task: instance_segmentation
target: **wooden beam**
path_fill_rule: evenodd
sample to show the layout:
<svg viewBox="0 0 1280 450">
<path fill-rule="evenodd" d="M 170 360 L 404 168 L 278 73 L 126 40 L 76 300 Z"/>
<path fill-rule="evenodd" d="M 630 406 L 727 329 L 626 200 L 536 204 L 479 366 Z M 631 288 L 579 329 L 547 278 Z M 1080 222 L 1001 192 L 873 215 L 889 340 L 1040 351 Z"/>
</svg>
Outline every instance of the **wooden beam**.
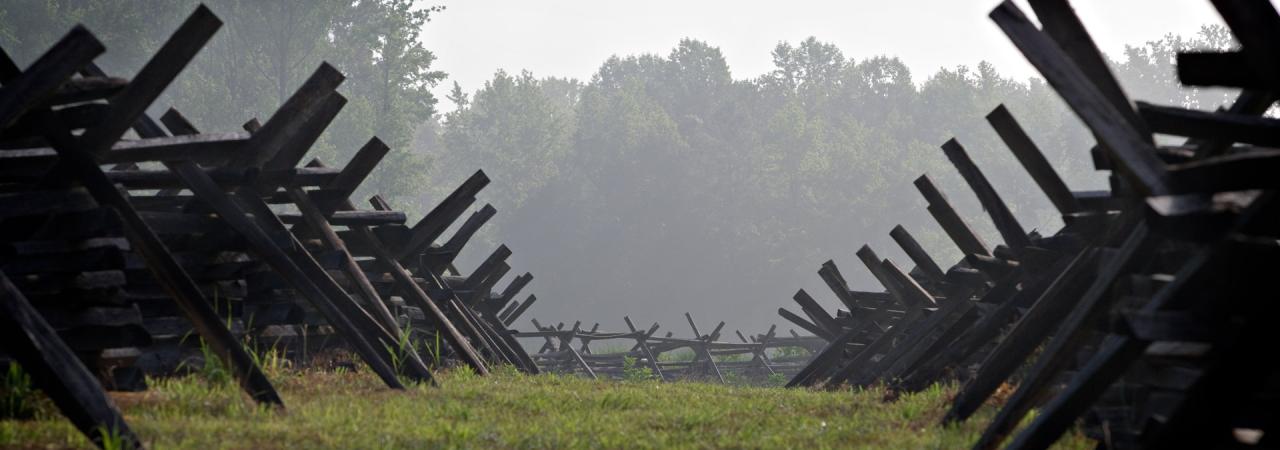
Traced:
<svg viewBox="0 0 1280 450">
<path fill-rule="evenodd" d="M 903 305 L 906 309 L 910 310 L 918 306 L 917 297 L 909 297 L 903 287 L 898 284 L 897 280 L 890 276 L 881 260 L 869 246 L 863 245 L 856 253 L 856 254 L 876 280 L 888 291 L 899 304 Z"/>
<path fill-rule="evenodd" d="M 804 290 L 800 289 L 794 294 L 793 299 L 797 304 L 825 330 L 830 330 L 829 334 L 837 332 L 841 329 L 840 324 L 831 316 Z"/>
<path fill-rule="evenodd" d="M 151 104 L 172 82 L 220 27 L 223 23 L 205 6 L 199 5 L 166 42 L 140 70 L 125 89 L 110 99 L 111 110 L 106 116 L 106 120 L 91 128 L 86 129 L 79 139 L 89 157 L 96 160 L 128 131 Z"/>
<path fill-rule="evenodd" d="M 104 52 L 105 48 L 88 30 L 81 26 L 75 26 L 72 30 L 41 56 L 25 71 L 21 71 L 5 52 L 0 49 L 0 66 L 0 77 L 3 81 L 3 88 L 0 88 L 0 129 L 6 129 L 30 109 L 49 96 L 82 67 Z"/>
<path fill-rule="evenodd" d="M 326 106 L 326 102 L 332 103 L 329 97 L 345 78 L 342 74 L 327 63 L 323 63 L 308 78 L 263 125 L 254 132 L 249 145 L 255 150 L 244 154 L 232 160 L 229 165 L 233 167 L 262 167 L 275 156 L 278 151 L 286 146 L 307 124 L 307 119 Z"/>
<path fill-rule="evenodd" d="M 1210 112 L 1154 105 L 1138 101 L 1138 111 L 1156 133 L 1227 142 L 1234 142 L 1252 144 L 1270 147 L 1280 147 L 1280 120 L 1249 114 L 1236 114 L 1225 112 Z"/>
<path fill-rule="evenodd" d="M 1067 0 L 1030 0 L 1029 4 L 1037 16 L 1046 35 L 1053 39 L 1105 98 L 1120 112 L 1131 127 L 1141 133 L 1151 142 L 1150 136 L 1143 123 L 1134 112 L 1133 107 L 1124 91 L 1112 73 L 1105 57 L 1096 45 Z"/>
<path fill-rule="evenodd" d="M 1177 52 L 1175 65 L 1180 83 L 1184 86 L 1229 87 L 1263 90 L 1280 90 L 1280 81 L 1265 76 L 1263 72 L 1253 69 L 1249 56 L 1239 50 L 1230 52 Z"/>
<path fill-rule="evenodd" d="M 461 185 L 429 212 L 413 227 L 410 238 L 403 245 L 397 253 L 397 259 L 403 262 L 419 254 L 444 232 L 451 223 L 457 219 L 474 200 L 474 195 L 490 182 L 488 178 L 482 171 L 477 171 Z"/>
<path fill-rule="evenodd" d="M 1023 248 L 1031 244 L 1026 233 L 1003 201 L 977 166 L 970 158 L 964 148 L 953 138 L 942 145 L 943 152 L 947 157 L 976 195 L 980 203 L 987 212 L 1007 245 L 1015 250 Z"/>
<path fill-rule="evenodd" d="M 142 441 L 130 428 L 122 415 L 103 390 L 98 381 L 73 352 L 59 337 L 55 330 L 46 322 L 4 273 L 0 272 L 0 331 L 6 350 L 31 377 L 34 384 L 49 397 L 67 419 L 96 446 L 105 448 L 104 431 L 120 437 L 124 444 L 130 448 L 143 448 Z"/>
<path fill-rule="evenodd" d="M 1039 149 L 1002 103 L 986 116 L 987 121 L 997 133 L 1009 149 L 1061 214 L 1069 214 L 1081 211 L 1082 207 L 1070 190 Z"/>
<path fill-rule="evenodd" d="M 1280 52 L 1280 15 L 1269 2 L 1257 2 L 1246 0 L 1212 0 L 1211 2 L 1230 30 L 1235 40 L 1239 42 L 1251 70 L 1268 80 L 1280 79 L 1280 61 L 1276 57 Z M 1230 68 L 1224 67 L 1219 70 L 1225 70 Z"/>
<path fill-rule="evenodd" d="M 329 197 L 322 199 L 317 199 L 317 204 L 326 214 L 330 214 L 337 209 L 338 205 L 350 197 L 378 165 L 389 151 L 389 147 L 376 137 L 372 137 L 365 145 L 360 148 L 335 179 L 325 187 L 325 195 Z"/>
<path fill-rule="evenodd" d="M 827 345 L 812 358 L 809 363 L 789 380 L 785 387 L 790 388 L 801 386 L 810 386 L 817 382 L 817 378 L 826 373 L 834 366 L 843 360 L 847 346 L 861 330 L 857 328 L 847 329 L 840 335 L 829 341 Z"/>
<path fill-rule="evenodd" d="M 400 326 L 368 278 L 347 249 L 344 243 L 325 219 L 322 211 L 311 200 L 301 188 L 291 187 L 288 192 L 304 219 L 311 229 L 318 231 L 322 242 L 331 251 L 337 252 L 343 259 L 342 270 L 350 280 L 366 303 L 387 330 L 395 333 L 399 331 Z"/>
<path fill-rule="evenodd" d="M 477 290 L 489 277 L 495 273 L 497 269 L 512 253 L 505 245 L 500 245 L 497 249 L 488 256 L 472 273 L 461 286 L 454 289 L 465 291 Z"/>
<path fill-rule="evenodd" d="M 465 245 L 484 224 L 496 214 L 496 209 L 487 204 L 469 217 L 446 243 L 438 247 L 427 249 L 425 253 L 431 260 L 432 271 L 441 271 L 454 261 Z"/>
<path fill-rule="evenodd" d="M 1006 0 L 991 12 L 990 17 L 1039 71 L 1097 138 L 1117 170 L 1124 175 L 1139 195 L 1163 194 L 1169 191 L 1166 171 L 1149 141 L 1099 89 L 1072 59 L 1051 39 L 1033 25 L 1016 5 Z"/>
<path fill-rule="evenodd" d="M 504 325 L 509 326 L 512 324 L 537 300 L 536 296 L 530 295 L 526 300 L 519 305 L 516 309 L 506 316 L 501 319 Z"/>
<path fill-rule="evenodd" d="M 929 337 L 947 330 L 942 326 L 954 317 L 965 314 L 973 308 L 974 303 L 965 296 L 948 301 L 931 314 L 916 322 L 906 324 L 911 328 L 904 331 L 905 337 L 900 338 L 894 345 L 893 349 L 889 351 L 880 359 L 864 370 L 861 378 L 853 380 L 852 385 L 857 386 L 868 386 L 878 381 L 892 382 L 898 373 L 893 370 L 902 358 L 925 346 L 926 341 Z"/>
<path fill-rule="evenodd" d="M 1060 330 L 1047 342 L 1036 360 L 1021 381 L 1018 387 L 990 423 L 978 442 L 987 447 L 998 445 L 1046 394 L 1062 370 L 1074 361 L 1075 354 L 1086 342 L 1093 322 L 1115 304 L 1111 292 L 1114 284 L 1120 277 L 1146 261 L 1146 256 L 1153 248 L 1153 243 L 1148 240 L 1148 232 L 1146 226 L 1138 223 L 1128 234 L 1120 248 L 1115 254 L 1102 258 L 1101 268 L 1086 292 L 1079 297 L 1069 313 L 1061 321 Z"/>
<path fill-rule="evenodd" d="M 784 308 L 778 308 L 778 314 L 785 319 L 813 334 L 828 340 L 832 339 L 833 336 L 822 328 L 789 311 Z"/>
<path fill-rule="evenodd" d="M 850 311 L 855 311 L 861 304 L 851 295 L 849 287 L 832 259 L 824 262 L 818 272 L 820 277 L 834 293 L 837 297 Z"/>
<path fill-rule="evenodd" d="M 1218 156 L 1211 156 L 1188 163 L 1170 166 L 1170 174 L 1176 185 L 1174 193 L 1190 195 L 1195 194 L 1263 189 L 1272 189 L 1280 186 L 1280 181 L 1274 176 L 1280 168 L 1280 150 L 1256 150 L 1247 152 Z"/>
<path fill-rule="evenodd" d="M 935 282 L 941 282 L 945 278 L 945 274 L 934 260 L 902 225 L 897 225 L 891 230 L 890 235 L 894 240 L 904 251 L 922 273 L 931 280 Z"/>
<path fill-rule="evenodd" d="M 1079 295 L 1087 286 L 1083 281 L 1094 272 L 1095 254 L 1088 249 L 1076 256 L 1037 299 L 1009 333 L 984 360 L 977 374 L 963 387 L 944 419 L 944 423 L 965 420 L 979 408 L 996 389 L 1018 369 L 1045 338 L 1055 330 L 1061 317 L 1069 312 Z"/>
<path fill-rule="evenodd" d="M 497 297 L 482 299 L 481 308 L 482 312 L 500 321 L 506 314 L 500 314 L 500 311 L 509 313 L 515 309 L 512 307 L 508 308 L 508 305 L 515 297 L 527 284 L 533 280 L 533 276 L 529 273 L 518 276 L 509 283 Z"/>
<path fill-rule="evenodd" d="M 927 209 L 963 254 L 971 254 L 992 255 L 987 245 L 964 221 L 952 207 L 943 194 L 934 185 L 928 175 L 922 175 L 913 182 L 929 204 Z"/>
<path fill-rule="evenodd" d="M 887 276 L 894 281 L 901 291 L 901 295 L 915 308 L 930 308 L 938 306 L 936 300 L 921 286 L 917 282 L 894 263 L 887 259 L 883 259 L 880 264 Z"/>
</svg>

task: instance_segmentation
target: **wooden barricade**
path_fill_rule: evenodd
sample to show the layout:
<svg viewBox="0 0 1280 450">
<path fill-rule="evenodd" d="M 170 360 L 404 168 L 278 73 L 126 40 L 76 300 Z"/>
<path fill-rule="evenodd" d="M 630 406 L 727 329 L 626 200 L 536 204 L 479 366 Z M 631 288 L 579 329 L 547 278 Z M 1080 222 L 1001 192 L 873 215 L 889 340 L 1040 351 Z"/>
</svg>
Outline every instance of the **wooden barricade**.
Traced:
<svg viewBox="0 0 1280 450">
<path fill-rule="evenodd" d="M 511 253 L 504 245 L 467 277 L 459 274 L 453 263 L 467 242 L 496 211 L 488 205 L 474 214 L 445 243 L 434 242 L 474 203 L 476 193 L 490 180 L 480 171 L 412 228 L 404 226 L 408 216 L 375 196 L 372 210 L 356 210 L 350 197 L 390 149 L 374 137 L 343 168 L 330 168 L 316 161 L 301 165 L 305 155 L 347 101 L 336 90 L 344 76 L 323 63 L 266 122 L 248 121 L 243 132 L 205 133 L 172 108 L 156 120 L 145 112 L 222 24 L 202 5 L 187 19 L 132 80 L 110 77 L 92 62 L 105 49 L 86 29 L 77 27 L 29 67 L 22 69 L 0 51 L 0 269 L 10 324 L 0 345 L 0 360 L 10 358 L 41 377 L 40 386 L 75 425 L 101 446 L 101 429 L 116 433 L 131 445 L 140 445 L 102 389 L 145 389 L 143 373 L 168 374 L 187 366 L 196 352 L 219 358 L 247 393 L 258 402 L 283 407 L 283 403 L 250 352 L 278 347 L 301 364 L 307 353 L 338 346 L 351 350 L 391 388 L 402 388 L 406 381 L 433 383 L 432 368 L 464 363 L 483 376 L 493 364 L 510 364 L 532 374 L 539 370 L 506 326 L 533 304 L 533 297 L 518 305 L 514 298 L 533 278 L 524 273 L 499 292 L 493 290 L 510 268 L 504 261 Z M 430 352 L 406 343 L 438 335 L 443 347 Z"/>
<path fill-rule="evenodd" d="M 691 315 L 685 314 L 695 338 L 675 338 L 672 333 L 656 337 L 656 333 L 661 327 L 656 323 L 645 330 L 636 328 L 629 317 L 623 317 L 629 332 L 601 332 L 597 323 L 585 331 L 577 321 L 567 329 L 563 323 L 547 327 L 535 319 L 531 320 L 536 331 L 514 332 L 512 336 L 541 343 L 539 350 L 531 355 L 534 362 L 545 371 L 557 373 L 574 373 L 593 378 L 604 377 L 622 379 L 632 376 L 628 371 L 646 372 L 647 376 L 666 381 L 690 379 L 709 380 L 722 383 L 738 380 L 763 383 L 774 375 L 789 375 L 800 369 L 821 345 L 821 338 L 800 336 L 793 331 L 790 337 L 776 337 L 776 326 L 764 333 L 748 337 L 737 331 L 738 343 L 721 340 L 725 324 L 721 322 L 709 334 L 701 334 Z M 605 348 L 592 349 L 591 343 L 604 343 Z M 611 343 L 621 341 L 622 347 L 614 347 Z"/>
<path fill-rule="evenodd" d="M 1081 420 L 1086 433 L 1107 448 L 1182 448 L 1268 446 L 1274 441 L 1276 367 L 1264 349 L 1280 338 L 1264 324 L 1275 304 L 1258 295 L 1267 292 L 1267 271 L 1277 266 L 1275 186 L 1268 164 L 1274 157 L 1276 119 L 1259 117 L 1276 102 L 1275 68 L 1280 67 L 1274 30 L 1280 29 L 1280 15 L 1266 2 L 1213 1 L 1243 49 L 1224 53 L 1179 53 L 1177 71 L 1185 85 L 1239 87 L 1243 89 L 1229 109 L 1205 112 L 1131 101 L 1107 68 L 1104 59 L 1065 0 L 1031 0 L 1040 25 L 1033 24 L 1011 1 L 1001 4 L 990 15 L 1099 141 L 1091 151 L 1097 169 L 1112 171 L 1110 192 L 1072 192 L 1005 107 L 997 107 L 986 119 L 1063 218 L 1064 227 L 1048 237 L 1025 231 L 957 140 L 945 142 L 943 151 L 987 212 L 1003 242 L 993 248 L 975 235 L 926 176 L 915 181 L 932 215 L 965 257 L 944 272 L 900 226 L 890 233 L 917 266 L 905 273 L 865 248 L 857 253 L 893 302 L 906 314 L 868 338 L 862 322 L 884 312 L 862 305 L 828 266 L 820 273 L 848 309 L 828 314 L 803 290 L 795 298 L 806 318 L 780 309 L 782 316 L 828 340 L 827 346 L 791 385 L 883 384 L 897 390 L 918 390 L 937 382 L 957 380 L 963 383 L 943 422 L 967 420 L 1004 384 L 1016 387 L 973 447 L 983 450 L 1001 445 L 1033 408 L 1041 409 L 1031 424 L 1009 440 L 1007 449 L 1046 448 Z M 1181 145 L 1156 144 L 1152 133 L 1190 138 Z"/>
</svg>

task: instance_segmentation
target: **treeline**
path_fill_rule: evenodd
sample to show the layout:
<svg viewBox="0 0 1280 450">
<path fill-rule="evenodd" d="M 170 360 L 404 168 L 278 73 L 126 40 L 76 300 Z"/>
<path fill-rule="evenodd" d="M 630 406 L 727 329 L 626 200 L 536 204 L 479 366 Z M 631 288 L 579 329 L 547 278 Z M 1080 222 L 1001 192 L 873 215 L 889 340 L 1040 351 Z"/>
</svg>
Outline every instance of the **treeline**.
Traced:
<svg viewBox="0 0 1280 450">
<path fill-rule="evenodd" d="M 483 168 L 499 181 L 486 195 L 503 214 L 496 234 L 550 282 L 539 283 L 539 295 L 552 299 L 534 315 L 551 318 L 617 321 L 622 313 L 664 321 L 684 333 L 680 313 L 687 310 L 708 321 L 729 320 L 738 326 L 755 327 L 778 321 L 773 310 L 800 287 L 814 288 L 821 282 L 814 273 L 824 260 L 835 258 L 854 284 L 872 291 L 870 278 L 851 255 L 864 242 L 871 242 L 882 255 L 911 266 L 889 241 L 887 231 L 901 222 L 948 265 L 960 255 L 922 209 L 911 181 L 923 172 L 932 175 L 991 243 L 999 239 L 969 190 L 942 155 L 939 145 L 954 135 L 964 144 L 1027 228 L 1057 228 L 1055 212 L 982 119 L 996 104 L 1005 103 L 1076 190 L 1105 188 L 1087 156 L 1092 139 L 1042 80 L 1010 80 L 989 64 L 940 70 L 920 81 L 895 57 L 850 58 L 830 44 L 811 38 L 797 44 L 780 43 L 773 52 L 775 70 L 757 78 L 735 79 L 719 49 L 698 40 L 684 40 L 666 56 L 648 55 L 609 58 L 587 82 L 499 72 L 480 89 L 468 95 L 455 85 L 450 97 L 459 106 L 418 141 L 433 159 L 431 180 L 452 186 L 472 168 Z M 1212 108 L 1226 99 L 1223 92 L 1179 90 L 1170 64 L 1176 48 L 1229 46 L 1224 30 L 1210 27 L 1189 41 L 1175 36 L 1130 49 L 1113 66 L 1134 98 Z"/>
</svg>

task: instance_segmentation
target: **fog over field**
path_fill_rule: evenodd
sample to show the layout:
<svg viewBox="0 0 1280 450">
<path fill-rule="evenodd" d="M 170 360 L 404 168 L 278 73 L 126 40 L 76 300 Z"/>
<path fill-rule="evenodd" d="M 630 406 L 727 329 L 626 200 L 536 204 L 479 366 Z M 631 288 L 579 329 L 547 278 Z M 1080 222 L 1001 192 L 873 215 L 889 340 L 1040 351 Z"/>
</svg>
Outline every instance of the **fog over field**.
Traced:
<svg viewBox="0 0 1280 450">
<path fill-rule="evenodd" d="M 604 330 L 624 329 L 623 314 L 644 326 L 655 320 L 678 335 L 691 335 L 682 315 L 689 311 L 706 331 L 722 320 L 747 335 L 762 332 L 771 324 L 793 328 L 775 313 L 802 287 L 830 309 L 838 304 L 815 272 L 831 258 L 856 290 L 881 291 L 853 254 L 864 242 L 905 269 L 912 265 L 887 234 L 900 223 L 946 267 L 960 254 L 928 215 L 911 181 L 928 172 L 987 243 L 1000 242 L 994 228 L 938 147 L 954 135 L 968 150 L 1025 228 L 1051 233 L 1061 224 L 1055 212 L 983 119 L 1003 101 L 1074 190 L 1103 189 L 1107 180 L 1094 171 L 1087 152 L 1093 139 L 987 18 L 994 1 L 723 2 L 477 1 L 342 0 L 261 2 L 216 0 L 206 2 L 227 24 L 157 105 L 178 107 L 206 131 L 232 131 L 251 117 L 266 117 L 323 60 L 349 75 L 341 90 L 351 101 L 313 152 L 327 162 L 342 165 L 369 136 L 378 135 L 395 150 L 356 198 L 379 192 L 416 219 L 478 168 L 493 180 L 473 209 L 491 202 L 499 213 L 469 246 L 459 265 L 467 273 L 501 242 L 513 249 L 510 278 L 529 270 L 537 278 L 526 290 L 540 299 L 515 328 L 530 329 L 528 321 L 601 323 Z M 1132 99 L 1212 110 L 1228 98 L 1223 91 L 1178 89 L 1171 64 L 1176 50 L 1231 47 L 1233 43 L 1204 1 L 1074 1 Z M 108 72 L 131 75 L 196 4 L 192 1 L 167 2 L 165 9 L 125 0 L 70 2 L 21 0 L 0 7 L 0 44 L 25 66 L 73 23 L 81 20 L 113 50 L 104 56 Z"/>
</svg>

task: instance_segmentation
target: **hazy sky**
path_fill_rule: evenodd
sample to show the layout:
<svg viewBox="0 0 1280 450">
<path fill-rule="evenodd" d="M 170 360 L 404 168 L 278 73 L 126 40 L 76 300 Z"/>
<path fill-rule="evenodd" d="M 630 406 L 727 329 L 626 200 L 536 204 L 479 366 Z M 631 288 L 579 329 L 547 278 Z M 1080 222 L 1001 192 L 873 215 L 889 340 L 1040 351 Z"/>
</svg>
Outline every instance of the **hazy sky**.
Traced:
<svg viewBox="0 0 1280 450">
<path fill-rule="evenodd" d="M 437 0 L 448 8 L 425 27 L 426 46 L 438 54 L 437 68 L 450 74 L 450 81 L 436 90 L 444 112 L 453 108 L 442 96 L 455 80 L 469 92 L 481 87 L 499 67 L 513 73 L 527 68 L 537 76 L 566 76 L 587 80 L 608 56 L 647 53 L 667 54 L 684 36 L 703 40 L 722 49 L 735 78 L 752 78 L 772 69 L 770 52 L 779 41 L 797 42 L 809 36 L 838 45 L 848 57 L 860 59 L 881 54 L 901 56 L 918 83 L 941 67 L 974 66 L 983 59 L 992 62 L 1001 72 L 1025 78 L 1035 73 L 986 15 L 998 2 L 994 0 L 852 0 L 848 1 L 668 0 L 631 1 L 599 0 Z M 1157 39 L 1166 33 L 1192 34 L 1208 21 L 1220 20 L 1207 0 L 1075 0 L 1073 4 L 1092 35 L 1106 53 L 1119 54 L 1125 44 Z M 1031 11 L 1022 1 L 1017 2 L 1026 11 Z"/>
</svg>

